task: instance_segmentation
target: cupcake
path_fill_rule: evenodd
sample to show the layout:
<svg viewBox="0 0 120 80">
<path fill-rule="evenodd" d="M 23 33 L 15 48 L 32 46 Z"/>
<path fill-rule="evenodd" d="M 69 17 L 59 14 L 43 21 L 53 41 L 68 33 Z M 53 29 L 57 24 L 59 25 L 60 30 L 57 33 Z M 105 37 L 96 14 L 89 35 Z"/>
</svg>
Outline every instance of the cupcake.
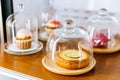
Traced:
<svg viewBox="0 0 120 80">
<path fill-rule="evenodd" d="M 60 21 L 55 20 L 51 20 L 46 24 L 45 29 L 46 32 L 48 37 L 50 35 L 51 33 L 51 32 L 57 28 L 59 28 L 61 23 L 60 22 Z"/>
<path fill-rule="evenodd" d="M 27 49 L 31 48 L 32 38 L 32 33 L 29 31 L 25 29 L 22 29 L 18 31 L 16 37 L 16 44 L 19 49 Z"/>
</svg>

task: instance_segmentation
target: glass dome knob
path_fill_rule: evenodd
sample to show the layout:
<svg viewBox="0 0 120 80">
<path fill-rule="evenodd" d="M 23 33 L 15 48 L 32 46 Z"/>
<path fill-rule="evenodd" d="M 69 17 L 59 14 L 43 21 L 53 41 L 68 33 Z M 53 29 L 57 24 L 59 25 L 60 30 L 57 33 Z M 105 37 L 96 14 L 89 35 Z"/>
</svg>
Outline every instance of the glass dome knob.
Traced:
<svg viewBox="0 0 120 80">
<path fill-rule="evenodd" d="M 101 15 L 107 15 L 107 9 L 103 8 L 99 10 L 98 14 Z"/>
<path fill-rule="evenodd" d="M 18 3 L 18 7 L 19 11 L 23 11 L 24 10 L 24 6 L 21 2 L 19 5 Z"/>
<path fill-rule="evenodd" d="M 70 33 L 68 34 L 70 34 L 75 32 L 74 27 L 75 29 L 75 24 L 74 20 L 70 19 L 66 19 L 64 22 L 63 27 L 64 25 L 63 29 L 63 33 L 66 34 Z"/>
</svg>

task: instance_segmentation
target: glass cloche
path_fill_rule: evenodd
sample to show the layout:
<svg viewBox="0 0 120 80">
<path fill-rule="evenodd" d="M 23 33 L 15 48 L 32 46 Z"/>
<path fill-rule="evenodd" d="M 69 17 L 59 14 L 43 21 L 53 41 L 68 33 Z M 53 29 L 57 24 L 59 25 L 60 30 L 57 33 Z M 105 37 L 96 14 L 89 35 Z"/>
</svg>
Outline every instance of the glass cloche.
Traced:
<svg viewBox="0 0 120 80">
<path fill-rule="evenodd" d="M 78 27 L 75 27 L 75 23 L 73 19 L 66 19 L 63 24 L 63 27 L 59 28 L 60 29 L 55 29 L 50 35 L 48 41 L 47 39 L 46 50 L 47 55 L 42 59 L 42 62 L 45 68 L 55 73 L 65 75 L 75 75 L 84 73 L 90 71 L 95 65 L 95 59 L 93 58 L 93 54 L 91 41 L 87 32 L 84 30 Z"/>
<path fill-rule="evenodd" d="M 47 41 L 48 38 L 52 31 L 58 28 L 61 28 L 61 24 L 62 26 L 60 18 L 59 19 L 57 14 L 51 15 L 48 13 L 42 13 L 41 18 L 41 24 L 39 30 L 39 35 L 38 36 L 39 40 L 46 41 Z M 51 17 L 50 18 L 50 16 L 51 16 Z"/>
<path fill-rule="evenodd" d="M 95 15 L 89 18 L 88 19 L 86 22 L 86 28 L 90 35 L 91 41 L 92 39 L 93 47 L 93 51 L 96 53 L 106 53 L 104 54 L 108 53 L 112 53 L 116 52 L 120 50 L 120 26 L 118 20 L 114 17 L 108 14 L 107 10 L 103 8 L 99 10 L 97 15 Z"/>
<path fill-rule="evenodd" d="M 37 52 L 41 50 L 43 46 L 41 42 L 38 42 L 38 25 L 37 20 L 36 18 L 25 13 L 23 4 L 19 4 L 19 12 L 17 12 L 13 14 L 12 14 L 8 17 L 6 21 L 7 31 L 7 44 L 5 46 L 5 51 L 8 53 L 16 55 L 23 55 L 32 54 Z"/>
</svg>

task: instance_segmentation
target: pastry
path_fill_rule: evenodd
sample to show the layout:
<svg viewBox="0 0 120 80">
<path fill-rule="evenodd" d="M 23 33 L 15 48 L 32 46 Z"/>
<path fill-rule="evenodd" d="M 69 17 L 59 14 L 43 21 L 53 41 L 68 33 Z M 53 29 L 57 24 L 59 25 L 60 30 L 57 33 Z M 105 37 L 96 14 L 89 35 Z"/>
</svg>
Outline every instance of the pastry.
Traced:
<svg viewBox="0 0 120 80">
<path fill-rule="evenodd" d="M 104 54 L 117 52 L 118 51 L 120 50 L 120 42 L 118 37 L 117 36 L 117 35 L 111 37 L 113 38 L 109 39 L 105 34 L 96 34 L 98 35 L 94 36 L 92 40 L 93 44 L 93 52 L 96 53 L 104 53 Z"/>
<path fill-rule="evenodd" d="M 53 30 L 60 27 L 60 22 L 56 20 L 50 20 L 47 24 L 46 23 L 45 30 L 47 34 L 47 36 L 49 36 Z"/>
<path fill-rule="evenodd" d="M 120 51 L 120 39 L 115 35 L 113 38 L 113 40 L 111 40 L 110 44 L 105 47 L 106 46 L 101 47 L 97 47 L 97 46 L 93 48 L 94 53 L 104 53 L 104 54 L 117 52 Z"/>
<path fill-rule="evenodd" d="M 93 45 L 93 46 L 102 47 L 107 45 L 107 44 L 110 40 L 107 36 L 107 35 L 101 33 L 99 34 L 93 35 L 92 41 Z"/>
<path fill-rule="evenodd" d="M 82 50 L 82 52 L 80 52 L 77 50 L 72 49 L 74 50 L 67 49 L 69 50 L 65 50 L 57 53 L 56 56 L 56 62 L 58 66 L 59 64 L 59 66 L 67 69 L 74 70 L 78 69 L 83 68 L 89 65 L 89 60 L 90 60 L 87 52 Z"/>
<path fill-rule="evenodd" d="M 16 41 L 15 39 L 16 44 L 19 49 L 27 49 L 31 48 L 32 38 L 32 33 L 29 31 L 25 29 L 22 29 L 18 31 L 16 35 Z"/>
</svg>

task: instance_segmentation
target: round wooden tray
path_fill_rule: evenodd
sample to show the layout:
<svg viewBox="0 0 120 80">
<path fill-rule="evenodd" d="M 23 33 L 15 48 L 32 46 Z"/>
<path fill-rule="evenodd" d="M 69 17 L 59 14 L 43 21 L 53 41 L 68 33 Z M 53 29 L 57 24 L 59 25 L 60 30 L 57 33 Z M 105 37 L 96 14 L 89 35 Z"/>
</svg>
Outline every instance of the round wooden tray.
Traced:
<svg viewBox="0 0 120 80">
<path fill-rule="evenodd" d="M 45 56 L 44 58 L 43 56 L 42 62 L 43 66 L 48 70 L 54 73 L 60 74 L 63 75 L 77 75 L 82 74 L 88 72 L 92 69 L 93 69 L 96 63 L 96 60 L 93 58 L 91 59 L 89 65 L 86 67 L 81 69 L 75 70 L 71 70 L 59 67 L 57 64 L 51 62 L 51 60 L 50 60 Z"/>
<path fill-rule="evenodd" d="M 96 53 L 100 53 L 105 54 L 114 53 L 120 51 L 120 42 L 116 40 L 116 43 L 113 48 L 96 48 L 98 47 L 94 48 L 93 47 L 93 52 Z"/>
</svg>

